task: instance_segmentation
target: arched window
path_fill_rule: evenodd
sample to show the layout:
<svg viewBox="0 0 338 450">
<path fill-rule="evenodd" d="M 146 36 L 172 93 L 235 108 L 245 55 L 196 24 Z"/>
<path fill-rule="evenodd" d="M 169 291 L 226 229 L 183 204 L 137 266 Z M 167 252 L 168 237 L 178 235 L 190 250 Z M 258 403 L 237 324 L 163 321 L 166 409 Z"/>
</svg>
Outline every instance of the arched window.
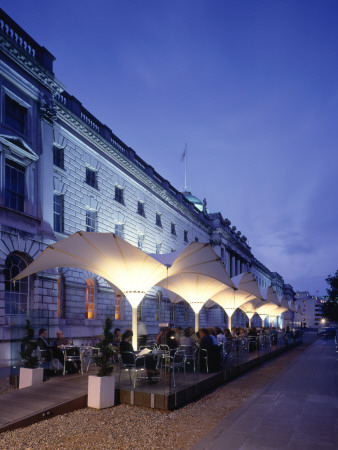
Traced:
<svg viewBox="0 0 338 450">
<path fill-rule="evenodd" d="M 121 318 L 121 295 L 119 294 L 115 294 L 115 320 L 120 320 Z"/>
<path fill-rule="evenodd" d="M 12 315 L 25 314 L 29 308 L 29 297 L 31 282 L 31 277 L 26 277 L 14 283 L 11 282 L 12 279 L 24 269 L 25 269 L 30 261 L 26 255 L 14 252 L 9 255 L 6 259 L 4 272 L 5 276 L 5 315 Z"/>
<path fill-rule="evenodd" d="M 57 308 L 58 318 L 64 318 L 65 316 L 65 281 L 64 276 L 60 271 L 57 280 Z"/>
<path fill-rule="evenodd" d="M 94 313 L 95 293 L 95 285 L 93 280 L 88 278 L 86 281 L 85 302 L 85 318 L 90 319 L 94 319 Z"/>
</svg>

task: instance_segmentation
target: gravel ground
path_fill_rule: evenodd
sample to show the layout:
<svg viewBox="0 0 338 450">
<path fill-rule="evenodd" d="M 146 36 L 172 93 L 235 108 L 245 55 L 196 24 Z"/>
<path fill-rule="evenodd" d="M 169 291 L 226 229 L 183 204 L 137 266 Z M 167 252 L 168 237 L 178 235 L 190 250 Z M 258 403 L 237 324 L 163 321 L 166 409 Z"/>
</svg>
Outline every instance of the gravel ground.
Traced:
<svg viewBox="0 0 338 450">
<path fill-rule="evenodd" d="M 0 394 L 14 390 L 15 390 L 15 387 L 10 385 L 9 382 L 9 378 L 3 378 L 1 379 L 0 380 Z"/>
<path fill-rule="evenodd" d="M 251 395 L 275 377 L 278 373 L 289 365 L 308 345 L 302 345 L 294 349 L 232 381 L 217 389 L 199 400 L 173 412 L 166 412 L 133 406 L 121 405 L 103 410 L 83 409 L 34 424 L 28 427 L 6 432 L 0 435 L 0 449 L 54 449 L 112 449 L 155 450 L 164 448 L 168 449 L 183 450 L 188 449 L 214 427 L 221 420 L 233 410 L 239 406 Z"/>
</svg>

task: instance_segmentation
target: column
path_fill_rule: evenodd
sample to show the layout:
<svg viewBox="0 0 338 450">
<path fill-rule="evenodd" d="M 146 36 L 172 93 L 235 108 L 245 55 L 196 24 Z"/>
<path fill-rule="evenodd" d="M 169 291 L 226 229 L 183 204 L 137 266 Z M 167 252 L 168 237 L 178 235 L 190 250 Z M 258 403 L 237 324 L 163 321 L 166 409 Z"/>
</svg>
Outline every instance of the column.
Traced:
<svg viewBox="0 0 338 450">
<path fill-rule="evenodd" d="M 236 275 L 239 275 L 241 272 L 241 262 L 240 258 L 237 258 L 236 261 Z"/>
<path fill-rule="evenodd" d="M 230 276 L 233 277 L 236 275 L 236 259 L 234 254 L 231 254 L 231 267 Z"/>
</svg>

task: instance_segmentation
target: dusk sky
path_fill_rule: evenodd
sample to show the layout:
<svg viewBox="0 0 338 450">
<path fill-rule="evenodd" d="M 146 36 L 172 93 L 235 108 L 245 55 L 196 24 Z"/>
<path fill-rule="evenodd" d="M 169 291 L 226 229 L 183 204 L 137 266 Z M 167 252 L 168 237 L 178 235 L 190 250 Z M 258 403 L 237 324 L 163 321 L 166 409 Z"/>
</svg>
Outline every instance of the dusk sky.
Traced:
<svg viewBox="0 0 338 450">
<path fill-rule="evenodd" d="M 265 0 L 118 0 L 62 0 L 54 1 L 1 0 L 1 7 L 40 44 L 45 46 L 56 58 L 55 73 L 68 92 L 77 97 L 83 105 L 177 188 L 182 190 L 184 183 L 184 165 L 180 160 L 186 141 L 188 146 L 188 184 L 193 194 L 207 199 L 209 211 L 219 211 L 247 236 L 254 255 L 271 270 L 279 272 L 295 289 L 325 294 L 325 277 L 338 269 L 337 207 L 338 187 L 338 0 Z"/>
</svg>

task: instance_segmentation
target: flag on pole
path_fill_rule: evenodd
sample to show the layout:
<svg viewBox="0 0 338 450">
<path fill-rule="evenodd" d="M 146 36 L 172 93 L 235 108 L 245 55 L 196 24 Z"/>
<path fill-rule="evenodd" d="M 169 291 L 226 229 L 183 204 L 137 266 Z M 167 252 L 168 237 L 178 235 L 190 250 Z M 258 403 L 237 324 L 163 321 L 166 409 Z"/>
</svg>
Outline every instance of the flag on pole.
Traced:
<svg viewBox="0 0 338 450">
<path fill-rule="evenodd" d="M 184 150 L 180 159 L 181 163 L 182 162 L 185 160 L 187 151 L 187 147 L 185 146 Z"/>
</svg>

